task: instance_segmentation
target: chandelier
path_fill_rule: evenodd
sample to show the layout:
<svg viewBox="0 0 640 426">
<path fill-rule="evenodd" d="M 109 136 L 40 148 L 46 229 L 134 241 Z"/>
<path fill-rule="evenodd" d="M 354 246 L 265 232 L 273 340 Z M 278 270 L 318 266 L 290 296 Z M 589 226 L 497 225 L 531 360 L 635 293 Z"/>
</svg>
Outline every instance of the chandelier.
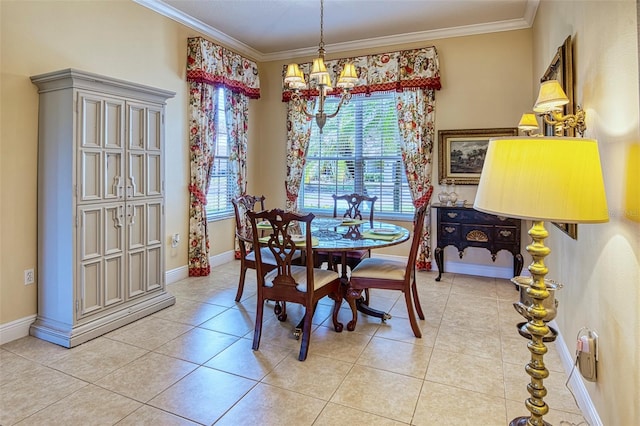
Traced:
<svg viewBox="0 0 640 426">
<path fill-rule="evenodd" d="M 299 90 L 305 88 L 307 84 L 305 80 L 304 75 L 298 64 L 294 63 L 288 65 L 286 75 L 284 80 L 285 86 L 293 91 L 291 98 L 296 108 L 310 118 L 315 118 L 321 134 L 324 125 L 327 119 L 335 117 L 338 113 L 343 104 L 348 103 L 351 98 L 350 90 L 358 84 L 358 76 L 354 64 L 350 62 L 345 63 L 336 84 L 337 88 L 342 89 L 341 98 L 335 111 L 329 114 L 325 113 L 325 102 L 328 91 L 333 91 L 331 79 L 324 62 L 325 50 L 324 51 L 323 29 L 324 0 L 320 0 L 320 40 L 318 52 L 318 58 L 314 59 L 309 76 L 310 81 L 315 83 L 319 93 L 317 113 L 313 114 L 308 112 L 306 104 L 301 97 Z"/>
</svg>

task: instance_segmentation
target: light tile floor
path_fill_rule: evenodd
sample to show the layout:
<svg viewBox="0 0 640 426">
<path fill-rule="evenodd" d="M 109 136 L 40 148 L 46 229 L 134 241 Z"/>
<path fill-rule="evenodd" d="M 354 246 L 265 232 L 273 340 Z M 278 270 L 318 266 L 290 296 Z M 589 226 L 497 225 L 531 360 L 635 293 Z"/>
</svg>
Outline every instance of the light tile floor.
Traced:
<svg viewBox="0 0 640 426">
<path fill-rule="evenodd" d="M 215 268 L 210 277 L 190 278 L 167 286 L 177 300 L 176 305 L 69 350 L 29 336 L 0 346 L 0 425 L 45 425 L 54 424 L 75 425 L 325 425 L 505 425 L 515 417 L 528 414 L 524 406 L 529 378 L 523 368 L 530 358 L 525 339 L 518 335 L 515 324 L 523 320 L 511 306 L 519 294 L 508 280 L 446 274 L 441 282 L 435 282 L 435 273 L 418 273 L 419 294 L 426 319 L 420 322 L 424 338 L 416 339 L 411 332 L 403 299 L 399 292 L 372 291 L 372 305 L 390 312 L 394 318 L 386 322 L 360 314 L 356 332 L 345 331 L 350 315 L 345 303 L 339 316 L 345 330 L 337 334 L 330 325 L 331 300 L 326 299 L 315 315 L 309 356 L 304 363 L 297 360 L 299 344 L 291 332 L 303 312 L 290 303 L 288 320 L 282 324 L 267 310 L 260 351 L 251 351 L 255 304 L 255 273 L 250 270 L 241 303 L 234 303 L 239 265 L 236 261 Z M 567 378 L 553 342 L 544 360 L 551 372 L 546 384 L 551 412 L 544 418 L 552 424 L 578 424 L 584 421 L 565 383 Z"/>
</svg>

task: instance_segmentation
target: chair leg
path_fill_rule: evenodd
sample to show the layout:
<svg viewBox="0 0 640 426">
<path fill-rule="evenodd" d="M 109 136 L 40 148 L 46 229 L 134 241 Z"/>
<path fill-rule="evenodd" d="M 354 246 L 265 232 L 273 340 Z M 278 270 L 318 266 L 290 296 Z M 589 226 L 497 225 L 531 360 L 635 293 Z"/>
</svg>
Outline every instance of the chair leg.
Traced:
<svg viewBox="0 0 640 426">
<path fill-rule="evenodd" d="M 246 274 L 247 269 L 246 266 L 242 265 L 241 264 L 241 268 L 239 280 L 237 292 L 235 299 L 236 302 L 240 302 L 243 292 Z"/>
<path fill-rule="evenodd" d="M 356 299 L 359 299 L 361 296 L 361 291 L 355 290 L 347 290 L 346 298 L 351 310 L 352 314 L 352 320 L 347 323 L 347 331 L 354 331 L 357 323 L 357 310 Z"/>
<path fill-rule="evenodd" d="M 332 315 L 332 319 L 335 331 L 339 333 L 343 331 L 343 324 L 338 321 L 338 316 L 342 301 L 342 296 L 339 289 L 337 292 L 330 294 L 330 298 L 334 299 L 334 305 Z"/>
<path fill-rule="evenodd" d="M 416 338 L 421 338 L 421 331 L 418 325 L 413 307 L 412 297 L 409 291 L 404 292 L 406 304 L 407 309 L 412 330 Z"/>
<path fill-rule="evenodd" d="M 302 339 L 300 351 L 299 356 L 299 361 L 305 361 L 307 357 L 310 339 L 311 330 L 312 324 L 312 320 L 314 312 L 313 308 L 309 307 L 306 311 L 304 319 L 303 327 L 302 332 Z"/>
<path fill-rule="evenodd" d="M 252 345 L 253 350 L 258 350 L 260 342 L 261 336 L 262 325 L 263 317 L 264 304 L 264 300 L 260 300 L 257 306 L 256 317 L 255 327 L 254 331 L 253 346 Z"/>
<path fill-rule="evenodd" d="M 412 291 L 415 307 L 419 317 L 422 320 L 426 319 L 422 310 L 418 294 L 416 282 L 414 277 L 412 284 Z"/>
</svg>

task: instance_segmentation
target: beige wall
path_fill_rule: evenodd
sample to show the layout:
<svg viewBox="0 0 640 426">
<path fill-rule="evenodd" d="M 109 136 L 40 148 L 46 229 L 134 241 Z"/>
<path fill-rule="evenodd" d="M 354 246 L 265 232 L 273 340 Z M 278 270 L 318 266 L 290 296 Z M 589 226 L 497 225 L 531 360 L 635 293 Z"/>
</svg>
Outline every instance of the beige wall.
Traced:
<svg viewBox="0 0 640 426">
<path fill-rule="evenodd" d="M 634 148 L 637 156 L 640 142 L 639 123 L 638 53 L 636 0 L 584 2 L 542 1 L 535 20 L 533 43 L 534 77 L 542 76 L 556 50 L 570 34 L 574 39 L 575 99 L 587 112 L 587 130 L 585 137 L 596 138 L 599 144 L 611 222 L 597 225 L 578 225 L 578 241 L 572 240 L 552 226 L 548 226 L 550 235 L 546 242 L 553 252 L 545 261 L 550 271 L 548 276 L 564 284 L 564 288 L 555 294 L 559 301 L 557 322 L 569 349 L 573 351 L 575 335 L 584 325 L 596 330 L 600 337 L 598 379 L 596 383 L 584 382 L 604 425 L 636 425 L 640 414 L 640 236 L 639 211 L 626 211 L 629 194 L 639 197 L 639 182 L 628 182 L 633 171 L 628 168 L 634 162 L 628 157 Z M 626 186 L 632 186 L 632 190 L 625 194 Z M 635 168 L 640 161 L 635 159 Z"/>
<path fill-rule="evenodd" d="M 177 95 L 168 101 L 166 111 L 166 157 L 172 160 L 166 163 L 166 237 L 176 232 L 182 234 L 182 244 L 176 249 L 167 248 L 166 269 L 173 269 L 186 264 L 186 249 L 188 196 L 186 185 L 188 176 L 187 121 L 186 113 L 187 99 L 185 76 L 186 38 L 193 32 L 180 25 L 130 1 L 89 2 L 45 1 L 1 1 L 1 86 L 0 220 L 1 251 L 0 288 L 0 325 L 36 313 L 36 285 L 23 285 L 23 269 L 37 266 L 37 135 L 38 93 L 28 76 L 68 68 L 75 68 L 173 91 Z"/>
</svg>

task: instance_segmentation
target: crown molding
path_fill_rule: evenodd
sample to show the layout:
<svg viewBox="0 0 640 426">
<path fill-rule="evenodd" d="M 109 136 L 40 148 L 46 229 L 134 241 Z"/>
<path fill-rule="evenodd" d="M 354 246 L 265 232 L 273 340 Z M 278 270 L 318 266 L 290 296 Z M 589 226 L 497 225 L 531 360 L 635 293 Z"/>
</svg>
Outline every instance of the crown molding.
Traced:
<svg viewBox="0 0 640 426">
<path fill-rule="evenodd" d="M 325 46 L 326 52 L 336 53 L 354 50 L 378 48 L 424 41 L 516 30 L 530 28 L 533 24 L 540 0 L 528 0 L 523 18 L 489 23 L 418 32 L 351 41 L 342 43 L 329 44 Z M 174 20 L 207 36 L 235 51 L 259 62 L 265 62 L 316 55 L 318 50 L 317 46 L 271 53 L 263 53 L 216 29 L 158 0 L 131 0 L 162 15 Z"/>
<path fill-rule="evenodd" d="M 173 20 L 197 31 L 213 39 L 238 53 L 246 56 L 250 59 L 261 61 L 264 55 L 260 52 L 232 37 L 186 14 L 159 0 L 131 0 L 141 5 Z"/>
<path fill-rule="evenodd" d="M 423 41 L 483 34 L 524 29 L 532 27 L 525 19 L 516 19 L 512 20 L 458 27 L 417 32 L 359 40 L 341 43 L 329 44 L 325 45 L 325 49 L 329 58 L 336 53 L 354 50 L 377 48 L 395 45 L 399 45 Z M 270 61 L 295 58 L 299 57 L 316 55 L 318 50 L 317 46 L 307 48 L 277 52 L 268 54 L 262 54 L 262 61 Z"/>
</svg>

